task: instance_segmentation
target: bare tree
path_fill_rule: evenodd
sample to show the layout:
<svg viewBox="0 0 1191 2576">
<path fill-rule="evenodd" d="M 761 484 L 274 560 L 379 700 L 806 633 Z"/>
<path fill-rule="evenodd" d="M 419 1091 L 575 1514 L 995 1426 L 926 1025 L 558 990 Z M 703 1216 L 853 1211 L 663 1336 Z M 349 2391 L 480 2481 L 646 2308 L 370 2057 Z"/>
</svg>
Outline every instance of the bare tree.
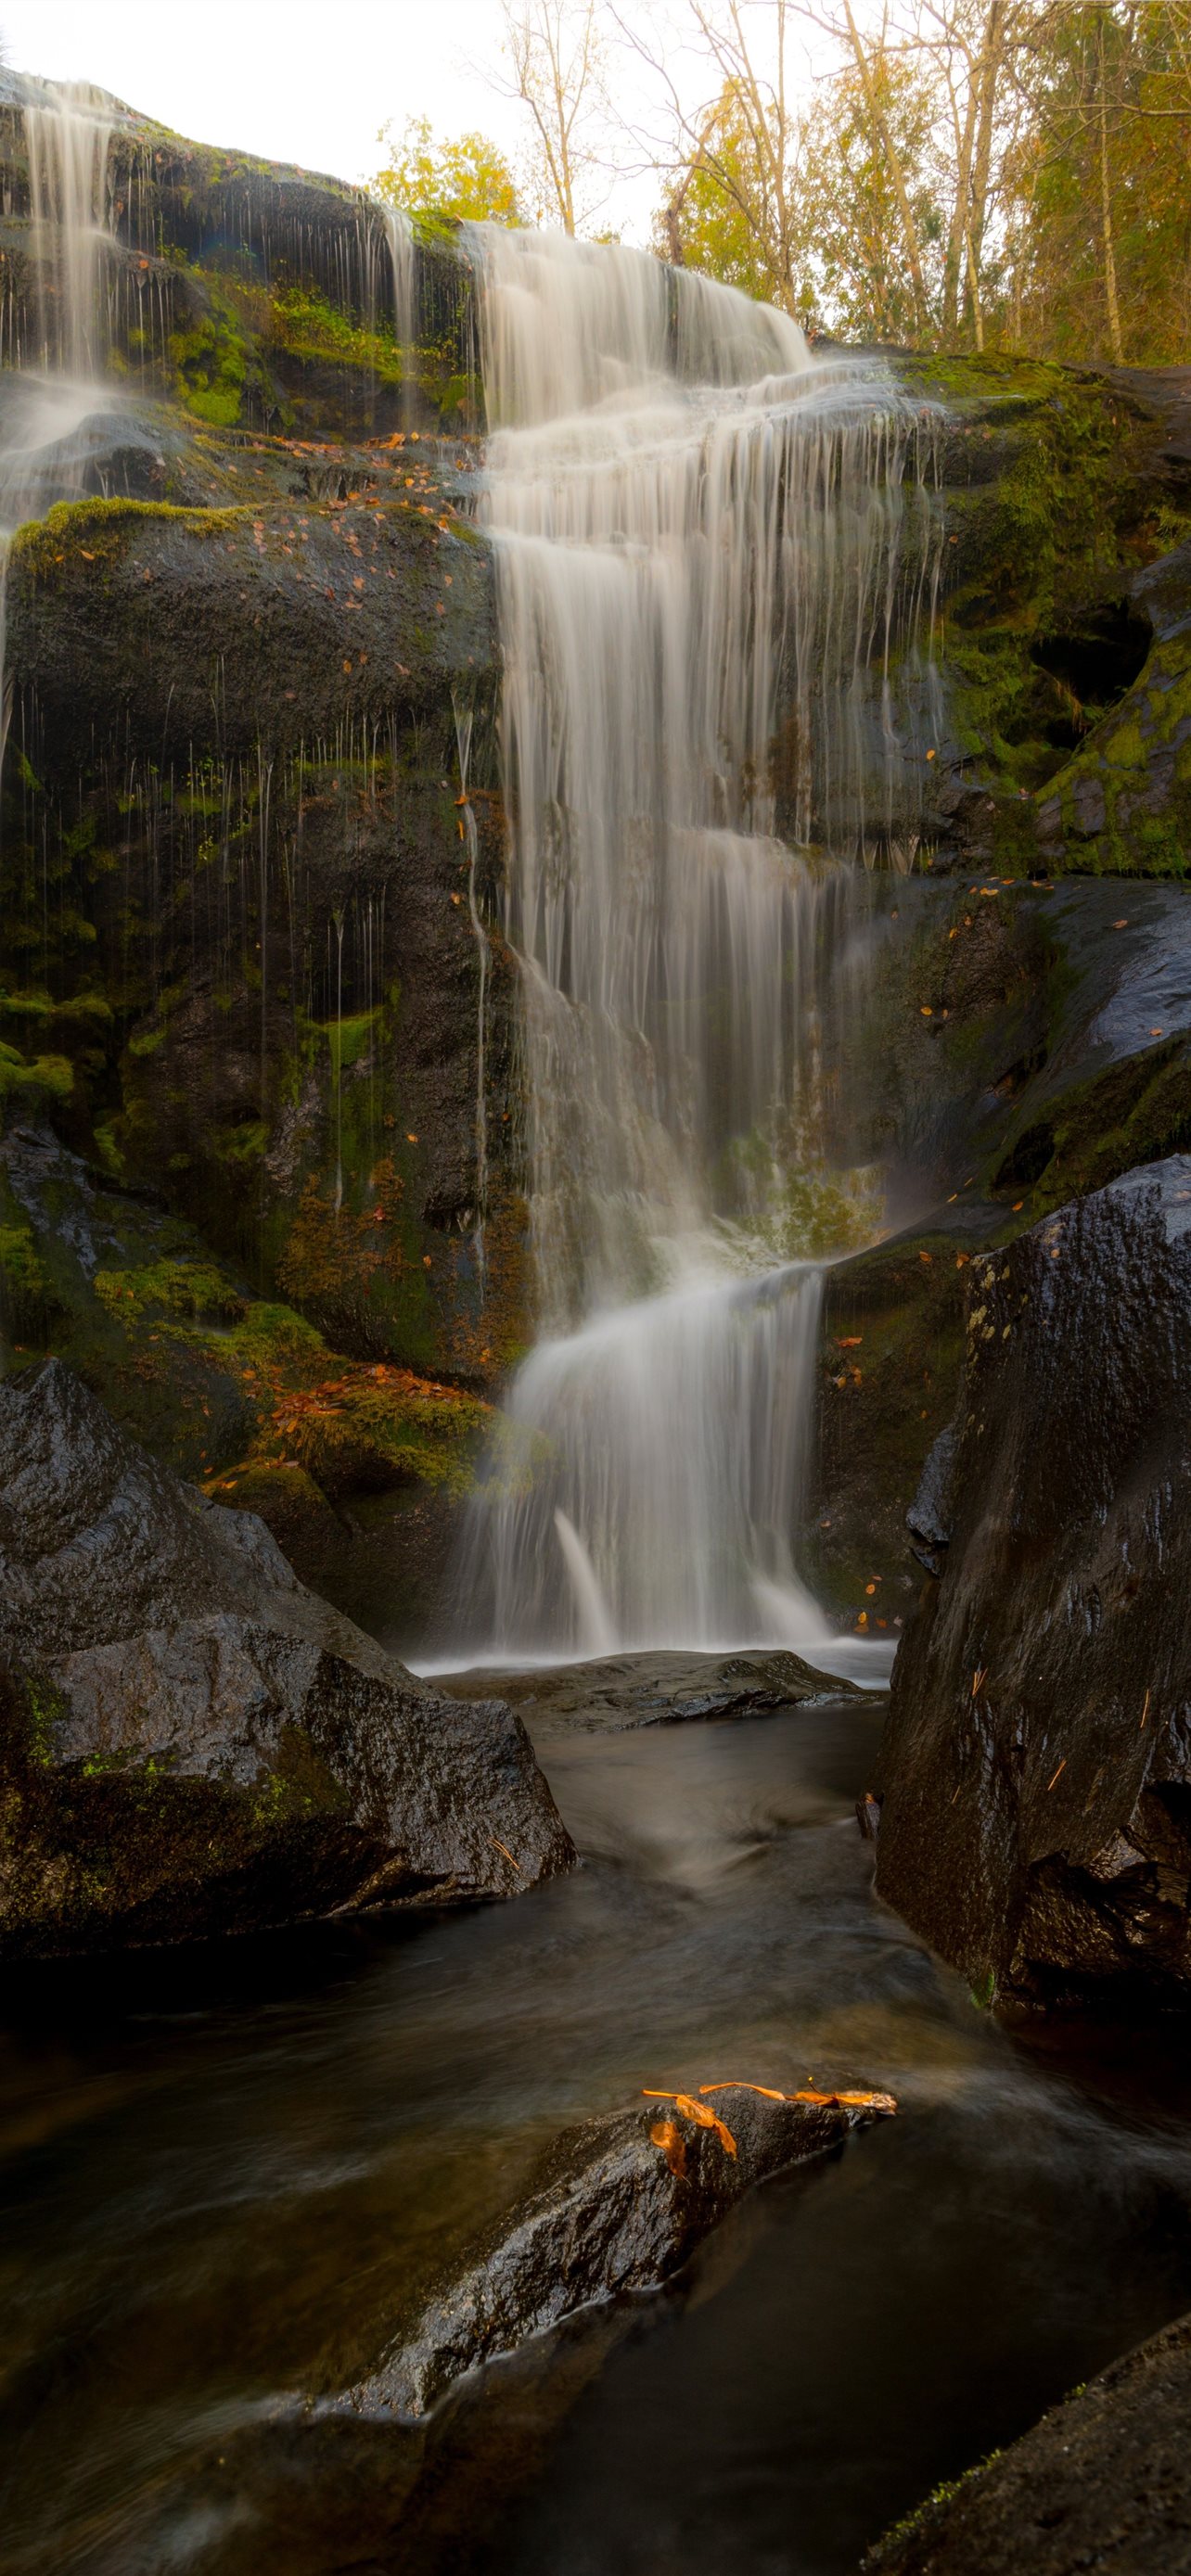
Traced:
<svg viewBox="0 0 1191 2576">
<path fill-rule="evenodd" d="M 1014 78 L 1017 55 L 1036 10 L 1037 0 L 923 0 L 905 40 L 931 58 L 942 86 L 950 132 L 948 221 L 943 273 L 940 324 L 944 344 L 954 344 L 965 299 L 977 348 L 984 346 L 983 261 L 986 235 L 997 184 L 993 161 L 1002 165 L 1016 126 L 1020 97 Z"/>
<path fill-rule="evenodd" d="M 495 76 L 495 84 L 525 107 L 533 130 L 532 175 L 545 219 L 556 220 L 570 237 L 593 212 L 592 185 L 598 171 L 603 179 L 599 130 L 605 99 L 599 0 L 501 0 L 508 76 Z"/>
<path fill-rule="evenodd" d="M 626 44 L 649 66 L 665 104 L 669 140 L 650 155 L 667 188 L 661 223 L 671 259 L 682 264 L 681 212 L 697 173 L 708 176 L 753 243 L 770 300 L 793 312 L 799 287 L 799 239 L 796 177 L 803 129 L 791 73 L 792 37 L 798 10 L 794 0 L 766 0 L 760 17 L 742 0 L 687 0 L 684 21 L 688 38 L 704 68 L 703 95 L 695 106 L 685 97 L 664 43 L 617 7 L 611 13 Z"/>
<path fill-rule="evenodd" d="M 843 0 L 844 26 L 868 110 L 875 147 L 883 157 L 894 191 L 902 226 L 907 263 L 912 284 L 918 333 L 926 333 L 929 308 L 922 245 L 907 181 L 894 138 L 891 121 L 885 109 L 878 68 L 888 40 L 888 22 L 884 16 L 877 42 L 867 46 L 859 31 L 850 0 Z"/>
</svg>

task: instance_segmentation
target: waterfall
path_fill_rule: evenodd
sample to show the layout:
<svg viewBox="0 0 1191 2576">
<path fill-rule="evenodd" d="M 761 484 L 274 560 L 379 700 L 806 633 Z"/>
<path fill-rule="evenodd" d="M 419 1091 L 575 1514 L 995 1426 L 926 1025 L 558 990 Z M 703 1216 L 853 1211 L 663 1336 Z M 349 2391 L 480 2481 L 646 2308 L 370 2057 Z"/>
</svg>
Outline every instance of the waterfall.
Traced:
<svg viewBox="0 0 1191 2576">
<path fill-rule="evenodd" d="M 942 542 L 931 491 L 936 428 L 877 365 L 814 359 L 793 321 L 728 289 L 629 251 L 483 227 L 473 233 L 490 438 L 481 515 L 493 543 L 504 667 L 501 749 L 512 842 L 505 931 L 522 964 L 533 1248 L 540 1341 L 514 1383 L 465 1540 L 460 1594 L 498 1652 L 580 1650 L 594 1613 L 618 1645 L 709 1644 L 824 1633 L 790 1553 L 806 1468 L 820 1274 L 806 1256 L 851 1248 L 880 1218 L 875 1175 L 831 1175 L 822 1156 L 821 1069 L 847 927 L 875 855 L 903 865 L 915 837 L 930 699 L 915 640 L 932 612 Z"/>
<path fill-rule="evenodd" d="M 108 154 L 113 127 L 110 103 L 101 92 L 66 86 L 55 92 L 49 88 L 23 108 L 37 267 L 41 374 L 6 372 L 0 422 L 0 768 L 7 738 L 11 692 L 5 664 L 7 567 L 12 535 L 25 520 L 42 517 L 55 501 L 75 498 L 82 488 L 84 461 L 78 434 L 95 405 L 95 386 L 107 348 L 101 320 L 101 262 L 108 221 Z"/>
<path fill-rule="evenodd" d="M 416 247 L 412 224 L 405 209 L 386 205 L 384 212 L 390 254 L 395 336 L 402 357 L 401 415 L 404 426 L 408 429 L 417 413 L 413 398 L 412 377 L 416 335 L 415 313 Z"/>
<path fill-rule="evenodd" d="M 113 125 L 110 100 L 85 85 L 64 85 L 42 103 L 27 103 L 23 110 L 29 168 L 30 200 L 39 270 L 39 309 L 44 367 L 87 381 L 99 375 L 107 352 L 100 325 L 100 264 L 108 234 L 108 157 Z"/>
</svg>

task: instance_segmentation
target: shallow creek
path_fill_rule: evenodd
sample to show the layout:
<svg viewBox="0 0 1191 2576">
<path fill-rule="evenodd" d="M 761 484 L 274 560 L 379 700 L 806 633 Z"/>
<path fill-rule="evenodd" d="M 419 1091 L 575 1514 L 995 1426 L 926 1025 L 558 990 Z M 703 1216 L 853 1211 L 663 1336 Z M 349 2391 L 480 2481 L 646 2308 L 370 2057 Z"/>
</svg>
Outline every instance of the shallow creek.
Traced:
<svg viewBox="0 0 1191 2576">
<path fill-rule="evenodd" d="M 1041 2047 L 1000 2030 L 869 1895 L 869 1858 L 851 1817 L 881 1723 L 879 1706 L 832 1704 L 763 1720 L 540 1739 L 540 1750 L 585 1866 L 518 1902 L 463 1914 L 314 1928 L 265 1942 L 43 1972 L 9 1983 L 3 2044 L 4 2566 L 16 2576 L 139 2576 L 176 2567 L 229 2576 L 450 2568 L 608 2576 L 705 2564 L 759 2576 L 831 2576 L 926 2489 L 1024 2427 L 1044 2404 L 1191 2301 L 1191 2137 L 1186 2084 L 1161 2083 L 1162 2041 Z M 813 2076 L 892 2087 L 902 2115 L 754 2196 L 668 2291 L 591 2313 L 457 2392 L 421 2434 L 315 2407 L 374 2360 L 444 2253 L 515 2194 L 543 2141 L 567 2122 L 655 2087 L 741 2076 L 786 2086 Z"/>
</svg>

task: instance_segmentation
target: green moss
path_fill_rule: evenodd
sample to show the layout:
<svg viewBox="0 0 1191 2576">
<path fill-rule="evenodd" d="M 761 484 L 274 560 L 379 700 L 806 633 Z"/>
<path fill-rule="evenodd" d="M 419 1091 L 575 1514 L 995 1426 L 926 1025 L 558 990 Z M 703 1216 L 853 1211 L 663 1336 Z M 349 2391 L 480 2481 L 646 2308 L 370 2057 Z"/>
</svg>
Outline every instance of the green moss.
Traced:
<svg viewBox="0 0 1191 2576">
<path fill-rule="evenodd" d="M 0 1106 L 16 1104 L 27 1106 L 39 1098 L 45 1102 L 63 1102 L 69 1099 L 74 1087 L 74 1068 L 66 1057 L 55 1054 L 41 1055 L 29 1063 L 15 1048 L 0 1042 Z"/>
<path fill-rule="evenodd" d="M 214 427 L 229 428 L 240 420 L 247 386 L 257 373 L 253 352 L 232 299 L 208 278 L 205 282 L 205 309 L 184 329 L 171 334 L 168 350 L 178 396 L 192 414 Z"/>
<path fill-rule="evenodd" d="M 939 2519 L 970 2483 L 982 2476 L 1002 2455 L 998 2447 L 956 2478 L 942 2482 L 934 2488 L 921 2504 L 886 2531 L 865 2563 L 878 2571 L 884 2554 L 898 2552 L 909 2542 L 924 2534 L 933 2522 Z"/>
<path fill-rule="evenodd" d="M 43 1302 L 47 1293 L 45 1273 L 37 1254 L 32 1229 L 27 1220 L 18 1218 L 15 1222 L 0 1222 L 0 1277 L 6 1297 L 22 1305 Z"/>
<path fill-rule="evenodd" d="M 98 1269 L 93 1278 L 94 1293 L 101 1307 L 129 1331 L 147 1315 L 238 1318 L 244 1314 L 246 1301 L 221 1268 L 211 1262 L 162 1259 L 130 1270 Z"/>
<path fill-rule="evenodd" d="M 400 383 L 403 373 L 402 351 L 390 333 L 368 330 L 306 283 L 273 295 L 270 336 L 281 350 L 304 361 L 325 362 L 369 372 L 381 381 Z"/>
<path fill-rule="evenodd" d="M 378 1007 L 360 1014 L 322 1024 L 321 1034 L 325 1036 L 330 1053 L 333 1076 L 337 1077 L 357 1064 L 365 1053 L 374 1033 L 378 1033 L 382 1015 Z"/>
<path fill-rule="evenodd" d="M 53 1763 L 53 1728 L 65 1715 L 65 1703 L 60 1692 L 43 1676 L 26 1675 L 22 1680 L 27 1720 L 26 1752 L 31 1765 L 47 1770 Z"/>
<path fill-rule="evenodd" d="M 227 1348 L 251 1367 L 273 1367 L 294 1376 L 299 1384 L 320 1373 L 328 1364 L 327 1346 L 321 1333 L 290 1307 L 266 1301 L 252 1301 L 227 1338 Z"/>
<path fill-rule="evenodd" d="M 137 527 L 149 522 L 182 524 L 194 533 L 209 537 L 232 529 L 255 516 L 251 504 L 211 509 L 119 497 L 91 498 L 77 502 L 55 504 L 42 521 L 29 522 L 18 529 L 12 543 L 11 567 L 43 580 L 52 578 L 62 565 L 90 557 L 95 564 L 111 560 Z"/>
</svg>

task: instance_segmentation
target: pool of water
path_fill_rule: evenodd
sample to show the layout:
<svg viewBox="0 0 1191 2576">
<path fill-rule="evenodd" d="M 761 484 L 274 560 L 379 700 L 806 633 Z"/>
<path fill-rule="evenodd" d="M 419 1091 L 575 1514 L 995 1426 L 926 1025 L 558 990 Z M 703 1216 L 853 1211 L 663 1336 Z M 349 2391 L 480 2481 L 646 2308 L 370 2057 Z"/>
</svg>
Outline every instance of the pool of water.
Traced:
<svg viewBox="0 0 1191 2576">
<path fill-rule="evenodd" d="M 870 1856 L 851 1814 L 874 1750 L 880 1710 L 841 1703 L 751 1722 L 541 1739 L 539 1749 L 584 1866 L 512 1904 L 445 1916 L 320 1926 L 266 1940 L 10 1977 L 0 2049 L 5 2557 L 11 2575 L 339 2576 L 339 2571 L 484 2570 L 515 2576 L 661 2576 L 699 2561 L 748 2576 L 834 2576 L 925 2489 L 1023 2428 L 1047 2402 L 1191 2301 L 1191 2100 L 1172 2045 L 1160 2036 L 1043 2042 L 1001 2029 L 870 1895 Z M 741 2077 L 789 2086 L 810 2077 L 892 2088 L 901 2116 L 757 2194 L 666 2292 L 597 2310 L 462 2388 L 419 2434 L 338 2414 L 326 2401 L 375 2362 L 446 2255 L 514 2194 L 559 2126 L 655 2087 Z"/>
</svg>

